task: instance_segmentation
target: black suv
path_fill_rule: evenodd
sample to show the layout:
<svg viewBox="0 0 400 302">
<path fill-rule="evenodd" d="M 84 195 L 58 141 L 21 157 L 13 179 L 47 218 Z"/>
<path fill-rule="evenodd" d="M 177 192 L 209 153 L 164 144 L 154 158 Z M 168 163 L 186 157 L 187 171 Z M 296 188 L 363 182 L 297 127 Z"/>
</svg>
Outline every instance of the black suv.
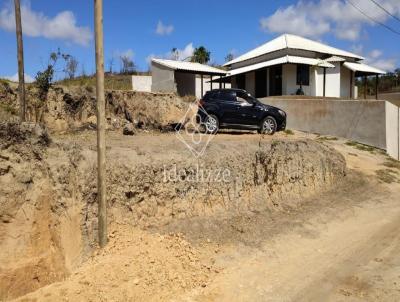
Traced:
<svg viewBox="0 0 400 302">
<path fill-rule="evenodd" d="M 215 89 L 217 90 L 208 91 L 199 102 L 199 108 L 197 114 L 197 122 L 203 126 L 206 132 L 214 134 L 221 128 L 240 129 L 258 130 L 259 133 L 263 133 L 271 135 L 278 131 L 284 130 L 286 126 L 286 113 L 282 110 L 278 108 L 264 104 L 256 99 L 249 93 L 244 90 L 238 89 Z"/>
</svg>

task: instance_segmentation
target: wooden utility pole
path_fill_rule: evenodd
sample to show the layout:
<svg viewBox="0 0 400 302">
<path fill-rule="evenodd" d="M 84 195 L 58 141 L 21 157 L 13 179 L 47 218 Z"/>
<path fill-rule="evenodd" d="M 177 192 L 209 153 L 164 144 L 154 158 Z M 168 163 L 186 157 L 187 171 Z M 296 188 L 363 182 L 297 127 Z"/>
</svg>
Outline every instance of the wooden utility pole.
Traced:
<svg viewBox="0 0 400 302">
<path fill-rule="evenodd" d="M 25 93 L 24 70 L 24 66 L 23 47 L 22 32 L 21 17 L 20 4 L 20 0 L 14 0 L 15 8 L 16 32 L 17 41 L 18 63 L 18 69 L 19 85 L 18 89 L 19 97 L 19 107 L 20 105 L 19 111 L 20 121 L 23 122 L 25 121 L 25 110 L 26 106 L 25 99 Z"/>
<path fill-rule="evenodd" d="M 99 243 L 100 247 L 104 247 L 107 242 L 107 215 L 106 192 L 106 183 L 105 150 L 105 107 L 104 84 L 104 60 L 103 37 L 103 17 L 102 0 L 94 0 L 95 8 L 95 41 L 96 63 L 96 84 L 97 106 L 97 150 L 98 172 L 98 177 L 97 188 L 98 192 L 97 196 L 98 200 L 98 227 Z"/>
</svg>

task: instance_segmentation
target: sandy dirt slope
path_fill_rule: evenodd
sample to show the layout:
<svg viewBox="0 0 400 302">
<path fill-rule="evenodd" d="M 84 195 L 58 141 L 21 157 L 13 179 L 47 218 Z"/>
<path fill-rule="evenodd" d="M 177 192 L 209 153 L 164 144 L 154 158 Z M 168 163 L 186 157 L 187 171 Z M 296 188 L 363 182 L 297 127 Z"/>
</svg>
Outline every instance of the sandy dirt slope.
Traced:
<svg viewBox="0 0 400 302">
<path fill-rule="evenodd" d="M 379 180 L 375 171 L 386 170 L 387 157 L 378 150 L 364 151 L 348 145 L 343 140 L 333 140 L 297 133 L 292 136 L 279 133 L 274 139 L 296 140 L 305 138 L 315 140 L 335 148 L 346 158 L 348 169 L 346 181 L 329 191 L 305 198 L 297 207 L 248 211 L 237 216 L 189 217 L 174 221 L 166 225 L 149 227 L 143 230 L 125 225 L 112 225 L 110 243 L 104 251 L 94 253 L 85 263 L 74 271 L 66 280 L 49 285 L 17 299 L 21 301 L 256 301 L 400 301 L 400 236 L 397 231 L 400 226 L 400 196 L 399 171 L 394 168 L 395 182 L 386 183 Z M 161 138 L 148 140 L 144 137 L 137 137 L 138 141 L 145 139 L 147 147 L 136 149 L 117 138 L 113 139 L 114 154 L 127 154 L 127 150 L 136 150 L 132 158 L 164 159 L 179 153 L 181 145 L 166 148 Z M 259 141 L 259 136 L 254 134 L 227 135 L 217 135 L 213 153 L 239 145 L 242 149 Z M 93 145 L 92 136 L 80 140 L 84 149 Z M 157 156 L 155 150 L 159 149 L 161 154 Z"/>
</svg>

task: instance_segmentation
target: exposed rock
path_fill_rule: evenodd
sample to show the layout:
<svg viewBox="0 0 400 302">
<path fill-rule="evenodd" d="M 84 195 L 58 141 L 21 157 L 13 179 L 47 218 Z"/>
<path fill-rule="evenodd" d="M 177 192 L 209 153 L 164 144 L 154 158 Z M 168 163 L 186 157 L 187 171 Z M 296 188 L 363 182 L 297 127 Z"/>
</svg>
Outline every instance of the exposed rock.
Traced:
<svg viewBox="0 0 400 302">
<path fill-rule="evenodd" d="M 133 135 L 135 134 L 134 129 L 134 125 L 132 123 L 128 123 L 124 126 L 123 130 L 123 134 L 126 135 Z"/>
</svg>

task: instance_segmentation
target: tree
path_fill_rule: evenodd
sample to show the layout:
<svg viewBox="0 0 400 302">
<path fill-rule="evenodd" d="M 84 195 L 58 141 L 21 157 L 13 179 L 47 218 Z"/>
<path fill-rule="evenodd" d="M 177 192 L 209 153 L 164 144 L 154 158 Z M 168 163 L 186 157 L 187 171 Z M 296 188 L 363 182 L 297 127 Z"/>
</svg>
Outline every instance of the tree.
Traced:
<svg viewBox="0 0 400 302">
<path fill-rule="evenodd" d="M 135 65 L 130 56 L 126 55 L 122 55 L 120 56 L 121 64 L 121 71 L 119 71 L 123 74 L 129 74 L 133 73 L 135 69 Z"/>
<path fill-rule="evenodd" d="M 82 77 L 86 77 L 87 76 L 84 64 L 82 62 L 81 67 L 81 75 Z"/>
<path fill-rule="evenodd" d="M 68 54 L 62 54 L 62 56 L 65 61 L 65 66 L 64 71 L 69 79 L 73 79 L 74 78 L 79 64 L 77 60 L 72 56 Z"/>
<path fill-rule="evenodd" d="M 195 48 L 193 55 L 191 59 L 192 62 L 197 62 L 203 64 L 207 64 L 210 60 L 210 51 L 208 51 L 205 47 L 201 46 L 197 48 Z"/>
<path fill-rule="evenodd" d="M 104 81 L 104 59 L 103 36 L 103 5 L 102 0 L 94 0 L 95 6 L 95 44 L 96 66 L 96 85 L 97 107 L 97 156 L 98 168 L 97 187 L 98 195 L 97 193 L 98 201 L 98 227 L 99 243 L 100 247 L 104 247 L 107 243 L 107 206 L 106 202 L 105 163 L 105 108 Z"/>
<path fill-rule="evenodd" d="M 111 73 L 112 75 L 113 71 L 114 61 L 114 57 L 111 57 L 108 62 L 109 68 L 109 73 Z"/>
<path fill-rule="evenodd" d="M 50 54 L 50 57 L 46 68 L 42 71 L 37 72 L 35 79 L 35 85 L 38 91 L 38 99 L 32 103 L 35 113 L 35 122 L 42 122 L 42 114 L 44 111 L 46 104 L 47 96 L 50 89 L 52 85 L 54 74 L 54 67 L 59 57 L 60 53 L 59 52 L 54 52 Z"/>
<path fill-rule="evenodd" d="M 171 58 L 174 60 L 179 60 L 179 56 L 180 54 L 178 49 L 174 47 L 173 49 L 172 47 L 171 54 Z"/>
<path fill-rule="evenodd" d="M 225 62 L 228 62 L 233 60 L 234 59 L 234 55 L 232 53 L 228 53 L 226 57 L 225 58 Z"/>
<path fill-rule="evenodd" d="M 20 6 L 20 0 L 14 0 L 15 8 L 16 31 L 17 43 L 17 51 L 18 69 L 19 85 L 18 89 L 19 97 L 19 104 L 20 108 L 19 109 L 20 121 L 23 122 L 25 121 L 25 111 L 26 107 L 25 92 L 24 68 L 23 44 L 22 35 L 21 15 Z"/>
</svg>

